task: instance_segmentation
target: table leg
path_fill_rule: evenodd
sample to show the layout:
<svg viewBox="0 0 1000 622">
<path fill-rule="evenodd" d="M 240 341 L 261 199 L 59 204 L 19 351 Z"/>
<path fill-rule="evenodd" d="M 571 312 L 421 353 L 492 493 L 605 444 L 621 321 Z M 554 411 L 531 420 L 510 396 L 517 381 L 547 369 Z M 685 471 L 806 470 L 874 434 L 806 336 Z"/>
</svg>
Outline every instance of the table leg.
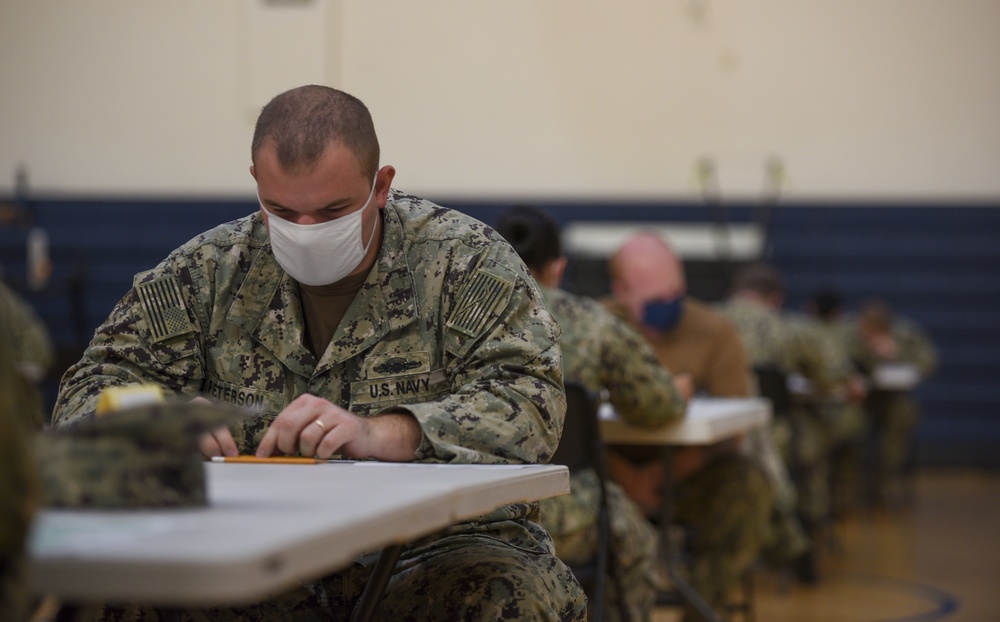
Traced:
<svg viewBox="0 0 1000 622">
<path fill-rule="evenodd" d="M 683 575 L 681 555 L 677 547 L 676 539 L 672 537 L 670 532 L 674 517 L 674 492 L 672 451 L 668 448 L 664 448 L 663 458 L 665 467 L 663 482 L 660 516 L 660 553 L 665 562 L 668 575 L 676 591 L 682 600 L 691 605 L 702 617 L 706 622 L 723 622 L 722 618 L 718 615 L 698 592 L 694 589 Z"/>
<path fill-rule="evenodd" d="M 351 614 L 351 622 L 368 622 L 373 619 L 375 610 L 384 593 L 385 589 L 403 549 L 403 544 L 396 544 L 385 547 L 379 557 L 373 571 L 358 603 Z"/>
</svg>

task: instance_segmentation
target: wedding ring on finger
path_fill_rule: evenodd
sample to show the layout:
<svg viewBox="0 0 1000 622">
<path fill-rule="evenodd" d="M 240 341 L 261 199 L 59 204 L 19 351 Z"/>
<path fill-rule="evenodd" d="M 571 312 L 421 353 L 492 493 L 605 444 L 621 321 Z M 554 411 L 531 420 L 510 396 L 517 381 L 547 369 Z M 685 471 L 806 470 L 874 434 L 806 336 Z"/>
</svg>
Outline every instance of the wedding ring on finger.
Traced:
<svg viewBox="0 0 1000 622">
<path fill-rule="evenodd" d="M 313 423 L 320 427 L 325 433 L 326 430 L 326 426 L 320 419 L 316 419 Z"/>
</svg>

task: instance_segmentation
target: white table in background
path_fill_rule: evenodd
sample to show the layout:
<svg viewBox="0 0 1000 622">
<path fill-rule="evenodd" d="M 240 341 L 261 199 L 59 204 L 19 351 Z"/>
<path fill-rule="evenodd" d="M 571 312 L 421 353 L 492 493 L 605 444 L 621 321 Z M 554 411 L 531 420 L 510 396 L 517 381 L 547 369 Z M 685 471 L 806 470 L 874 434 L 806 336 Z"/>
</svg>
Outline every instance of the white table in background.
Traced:
<svg viewBox="0 0 1000 622">
<path fill-rule="evenodd" d="M 669 530 L 673 522 L 673 492 L 671 447 L 679 446 L 708 445 L 731 438 L 767 424 L 772 415 L 771 402 L 763 398 L 695 398 L 690 401 L 684 419 L 661 428 L 651 429 L 632 425 L 623 420 L 607 405 L 601 409 L 601 431 L 606 444 L 664 446 L 665 476 L 660 516 L 661 526 L 661 549 L 671 579 L 680 597 L 698 609 L 707 620 L 714 622 L 722 619 L 690 585 L 682 574 L 679 553 L 675 548 Z"/>
<path fill-rule="evenodd" d="M 618 417 L 607 404 L 601 410 L 602 423 L 601 428 L 605 442 L 611 444 L 656 445 L 666 446 L 677 445 L 705 445 L 717 442 L 767 424 L 771 417 L 770 401 L 762 398 L 695 398 L 690 401 L 684 419 L 659 429 L 651 429 L 632 425 Z"/>
<path fill-rule="evenodd" d="M 887 391 L 910 391 L 918 386 L 921 378 L 919 369 L 915 364 L 903 362 L 885 362 L 877 365 L 872 372 L 872 379 L 873 389 Z"/>
<path fill-rule="evenodd" d="M 552 465 L 444 465 L 359 462 L 306 465 L 268 464 L 206 464 L 209 505 L 200 508 L 102 511 L 94 510 L 42 510 L 36 519 L 28 544 L 30 583 L 36 593 L 53 595 L 67 602 L 132 602 L 175 607 L 250 603 L 344 567 L 361 553 L 398 546 L 510 503 L 525 502 L 568 493 L 569 477 L 567 467 Z"/>
</svg>

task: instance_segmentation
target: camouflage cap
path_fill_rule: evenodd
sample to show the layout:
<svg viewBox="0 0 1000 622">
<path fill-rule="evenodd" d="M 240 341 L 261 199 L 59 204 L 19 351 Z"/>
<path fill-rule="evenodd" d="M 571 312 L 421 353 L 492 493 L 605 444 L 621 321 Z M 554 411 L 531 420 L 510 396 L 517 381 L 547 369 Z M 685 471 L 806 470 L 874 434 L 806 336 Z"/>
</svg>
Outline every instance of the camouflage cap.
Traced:
<svg viewBox="0 0 1000 622">
<path fill-rule="evenodd" d="M 42 491 L 42 505 L 53 507 L 86 507 L 101 508 L 195 506 L 206 504 L 204 462 L 197 441 L 203 433 L 250 416 L 248 412 L 228 405 L 193 402 L 165 402 L 132 407 L 44 433 L 36 439 L 35 453 L 38 460 Z"/>
</svg>

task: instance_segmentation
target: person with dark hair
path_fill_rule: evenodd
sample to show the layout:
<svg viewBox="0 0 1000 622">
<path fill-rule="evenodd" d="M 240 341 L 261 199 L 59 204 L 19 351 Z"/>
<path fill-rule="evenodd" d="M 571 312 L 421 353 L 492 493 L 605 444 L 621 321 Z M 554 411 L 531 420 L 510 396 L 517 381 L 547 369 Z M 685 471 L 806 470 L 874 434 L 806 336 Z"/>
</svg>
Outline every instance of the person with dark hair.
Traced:
<svg viewBox="0 0 1000 622">
<path fill-rule="evenodd" d="M 83 358 L 63 377 L 53 417 L 57 427 L 92 418 L 100 395 L 106 388 L 137 382 L 156 384 L 167 394 L 227 401 L 253 408 L 259 415 L 205 436 L 200 446 L 207 457 L 243 453 L 449 463 L 519 464 L 546 463 L 558 445 L 565 409 L 558 327 L 528 271 L 507 242 L 480 221 L 391 188 L 396 169 L 379 163 L 379 148 L 369 111 L 359 99 L 327 86 L 303 86 L 278 95 L 261 111 L 253 137 L 250 172 L 256 183 L 259 212 L 216 227 L 176 249 L 156 267 L 135 277 L 133 286 L 98 329 Z M 555 556 L 551 538 L 540 525 L 536 502 L 507 506 L 405 547 L 377 609 L 379 620 L 583 620 L 587 599 L 569 568 Z M 198 617 L 347 620 L 373 570 L 377 552 L 371 552 L 343 570 L 246 609 L 198 612 Z"/>
<path fill-rule="evenodd" d="M 864 443 L 869 427 L 863 407 L 868 390 L 866 379 L 857 369 L 852 358 L 849 328 L 840 292 L 831 286 L 818 289 L 805 303 L 805 312 L 816 320 L 818 338 L 822 343 L 827 363 L 840 386 L 820 406 L 829 446 L 830 496 L 831 509 L 835 518 L 845 513 L 851 505 L 860 500 L 863 471 Z"/>
<path fill-rule="evenodd" d="M 562 254 L 559 226 L 547 212 L 532 206 L 515 206 L 498 217 L 495 227 L 514 247 L 540 285 L 548 307 L 563 329 L 560 341 L 565 381 L 577 383 L 596 393 L 604 392 L 621 417 L 634 424 L 649 427 L 665 425 L 682 417 L 691 390 L 688 378 L 671 376 L 639 334 L 592 299 L 573 295 L 558 288 L 568 259 Z M 624 600 L 634 621 L 649 620 L 654 605 L 658 579 L 656 573 L 657 533 L 636 504 L 615 483 L 607 482 L 610 505 L 613 558 L 610 563 L 618 570 L 623 593 L 609 593 L 603 619 L 618 619 L 618 601 Z M 554 538 L 557 555 L 571 563 L 580 563 L 592 558 L 596 549 L 599 486 L 596 473 L 589 471 L 571 473 L 571 495 L 541 501 L 542 523 Z M 608 580 L 609 590 L 614 590 L 615 582 Z"/>
</svg>

